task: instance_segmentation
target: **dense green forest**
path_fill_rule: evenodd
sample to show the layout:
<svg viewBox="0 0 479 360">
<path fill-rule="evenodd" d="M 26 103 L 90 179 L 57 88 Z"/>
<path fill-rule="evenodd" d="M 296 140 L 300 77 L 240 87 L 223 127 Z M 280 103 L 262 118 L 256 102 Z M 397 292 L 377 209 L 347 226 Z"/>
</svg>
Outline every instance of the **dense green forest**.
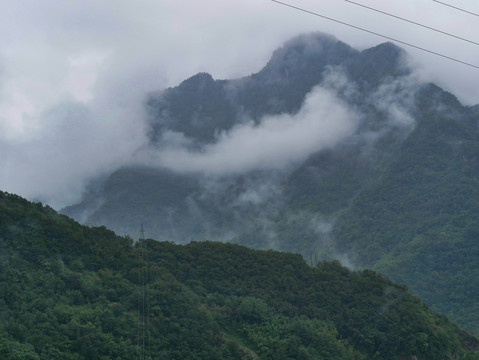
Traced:
<svg viewBox="0 0 479 360">
<path fill-rule="evenodd" d="M 476 300 L 479 293 L 479 231 L 479 181 L 479 134 L 477 130 L 477 115 L 461 106 L 453 96 L 434 86 L 428 86 L 417 96 L 418 122 L 417 126 L 402 146 L 395 159 L 387 165 L 382 175 L 355 199 L 336 224 L 335 236 L 341 249 L 349 252 L 356 263 L 366 267 L 371 267 L 401 283 L 406 283 L 428 303 L 441 312 L 468 326 L 472 330 L 479 333 L 479 305 Z M 449 105 L 449 113 L 430 103 L 440 103 Z"/>
<path fill-rule="evenodd" d="M 38 203 L 32 203 L 15 195 L 0 192 L 0 358 L 6 359 L 257 359 L 409 359 L 415 355 L 418 359 L 478 359 L 479 340 L 452 324 L 447 318 L 432 311 L 403 285 L 397 285 L 370 270 L 353 272 L 335 262 L 320 262 L 314 267 L 309 266 L 300 255 L 270 251 L 253 250 L 237 245 L 195 241 L 185 246 L 145 239 L 135 243 L 131 238 L 118 236 L 104 227 L 88 228 Z"/>
</svg>

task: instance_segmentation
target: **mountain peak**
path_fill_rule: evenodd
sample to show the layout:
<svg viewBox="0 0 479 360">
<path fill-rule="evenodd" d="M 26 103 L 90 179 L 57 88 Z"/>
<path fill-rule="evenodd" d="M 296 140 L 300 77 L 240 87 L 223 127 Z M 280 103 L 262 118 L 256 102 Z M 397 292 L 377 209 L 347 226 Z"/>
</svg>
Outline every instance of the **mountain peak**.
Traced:
<svg viewBox="0 0 479 360">
<path fill-rule="evenodd" d="M 215 82 L 211 74 L 204 72 L 200 72 L 183 81 L 179 86 L 180 89 L 192 88 L 197 89 L 202 89 L 205 87 L 209 86 Z"/>
<path fill-rule="evenodd" d="M 358 52 L 348 45 L 338 40 L 333 36 L 318 32 L 314 33 L 304 34 L 295 37 L 288 41 L 274 52 L 270 60 L 262 72 L 275 75 L 282 74 L 286 71 L 303 71 L 312 67 L 322 68 L 327 65 L 337 65 Z"/>
<path fill-rule="evenodd" d="M 274 51 L 271 60 L 273 61 L 277 59 L 282 58 L 293 53 L 305 56 L 313 56 L 326 51 L 332 47 L 335 47 L 337 43 L 342 43 L 331 35 L 318 32 L 314 32 L 316 33 L 300 34 L 285 42 L 281 47 Z"/>
<path fill-rule="evenodd" d="M 387 77 L 392 76 L 392 77 L 404 75 L 410 73 L 410 69 L 408 67 L 406 61 L 406 52 L 401 48 L 390 42 L 386 42 L 371 48 L 362 51 L 354 62 L 351 63 L 349 67 L 351 73 L 354 78 L 360 81 L 365 82 L 373 86 L 377 85 Z"/>
</svg>

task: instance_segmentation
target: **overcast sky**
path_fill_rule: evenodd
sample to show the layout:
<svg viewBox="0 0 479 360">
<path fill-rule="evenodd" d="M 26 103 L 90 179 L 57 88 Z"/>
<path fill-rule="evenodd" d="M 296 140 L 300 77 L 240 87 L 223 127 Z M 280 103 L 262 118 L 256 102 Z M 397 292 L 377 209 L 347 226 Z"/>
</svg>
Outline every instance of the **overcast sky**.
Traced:
<svg viewBox="0 0 479 360">
<path fill-rule="evenodd" d="M 358 49 L 374 46 L 386 40 L 334 22 L 288 8 L 268 0 L 195 1 L 191 0 L 1 0 L 0 9 L 0 189 L 19 193 L 30 198 L 44 199 L 58 206 L 77 200 L 77 194 L 61 201 L 53 198 L 55 191 L 77 193 L 89 178 L 100 172 L 116 167 L 144 141 L 144 125 L 141 120 L 140 100 L 146 92 L 171 86 L 200 71 L 210 72 L 214 78 L 230 78 L 248 75 L 259 70 L 267 62 L 273 50 L 291 37 L 304 32 L 319 31 L 329 33 Z M 446 36 L 357 6 L 342 0 L 287 0 L 290 4 L 443 54 L 479 66 L 479 46 Z M 479 43 L 479 18 L 450 8 L 431 0 L 357 0 L 362 4 L 382 10 Z M 465 104 L 479 104 L 479 70 L 404 46 L 421 75 L 454 93 Z M 444 0 L 450 4 L 479 14 L 479 2 L 472 0 Z M 87 161 L 97 154 L 106 152 L 108 156 L 97 157 L 95 162 Z"/>
</svg>

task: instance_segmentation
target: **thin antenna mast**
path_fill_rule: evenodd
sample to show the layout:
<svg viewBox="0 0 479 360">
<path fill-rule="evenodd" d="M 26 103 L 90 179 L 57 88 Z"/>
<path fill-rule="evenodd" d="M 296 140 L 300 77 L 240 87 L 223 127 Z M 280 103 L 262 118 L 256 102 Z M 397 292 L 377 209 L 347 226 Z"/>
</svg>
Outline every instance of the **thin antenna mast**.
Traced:
<svg viewBox="0 0 479 360">
<path fill-rule="evenodd" d="M 145 238 L 145 232 L 143 224 L 141 224 L 140 233 L 140 237 L 138 245 L 138 264 L 139 268 L 138 283 L 138 325 L 137 354 L 139 360 L 151 359 L 150 325 L 149 319 L 150 315 L 150 307 L 148 299 L 148 288 L 149 278 L 147 242 Z M 145 339 L 148 343 L 148 352 L 145 348 Z M 140 348 L 140 341 L 141 343 L 141 351 Z"/>
</svg>

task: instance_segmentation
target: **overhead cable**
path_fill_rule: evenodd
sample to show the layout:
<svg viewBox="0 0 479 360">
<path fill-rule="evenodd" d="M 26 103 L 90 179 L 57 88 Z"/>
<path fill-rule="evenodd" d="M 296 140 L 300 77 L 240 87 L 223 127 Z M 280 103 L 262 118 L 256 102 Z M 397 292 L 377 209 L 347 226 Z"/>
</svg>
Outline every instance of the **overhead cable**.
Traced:
<svg viewBox="0 0 479 360">
<path fill-rule="evenodd" d="M 378 9 L 361 4 L 350 0 L 345 0 L 346 2 L 365 8 L 385 15 L 396 18 L 401 20 L 433 31 L 452 37 L 472 44 L 479 45 L 479 43 L 473 41 L 468 39 L 463 38 L 447 32 L 428 26 L 408 19 L 389 13 L 383 11 Z"/>
<path fill-rule="evenodd" d="M 474 68 L 479 69 L 479 66 L 448 56 L 425 48 L 403 41 L 369 30 L 364 28 L 329 17 L 303 8 L 298 7 L 276 0 L 271 0 L 271 1 L 293 9 L 332 21 L 355 29 L 387 39 L 419 50 L 441 57 Z"/>
<path fill-rule="evenodd" d="M 449 4 L 441 1 L 436 0 L 432 0 L 434 1 L 445 6 L 458 10 L 462 12 L 467 13 L 474 16 L 479 17 L 479 14 L 463 9 Z"/>
</svg>

